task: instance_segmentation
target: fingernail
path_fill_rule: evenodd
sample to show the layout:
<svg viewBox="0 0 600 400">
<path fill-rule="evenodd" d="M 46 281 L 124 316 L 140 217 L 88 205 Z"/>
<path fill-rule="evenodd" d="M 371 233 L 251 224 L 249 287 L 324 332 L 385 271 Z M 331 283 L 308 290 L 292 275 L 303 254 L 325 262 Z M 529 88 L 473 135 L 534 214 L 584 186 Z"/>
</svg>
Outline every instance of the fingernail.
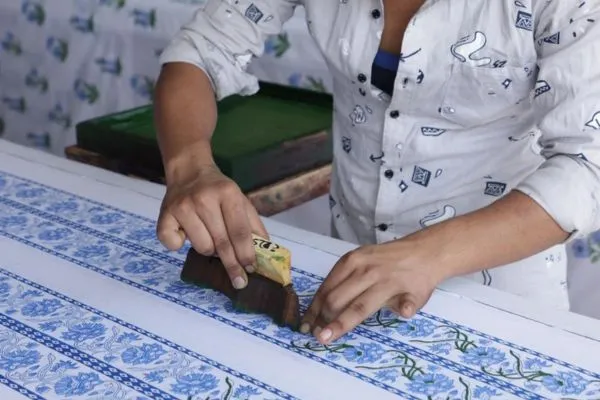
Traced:
<svg viewBox="0 0 600 400">
<path fill-rule="evenodd" d="M 319 337 L 321 341 L 328 341 L 332 336 L 333 332 L 329 329 L 326 329 L 322 331 Z"/>
<path fill-rule="evenodd" d="M 256 269 L 253 265 L 248 265 L 250 266 L 246 266 L 245 269 L 248 273 L 253 273 L 257 270 Z"/>
<path fill-rule="evenodd" d="M 319 337 L 320 334 L 322 329 L 322 328 L 318 326 L 314 329 L 313 334 L 315 337 Z"/>
<path fill-rule="evenodd" d="M 310 331 L 310 325 L 307 323 L 303 323 L 300 327 L 300 332 L 304 334 L 308 334 Z"/>
<path fill-rule="evenodd" d="M 232 283 L 235 289 L 241 289 L 245 287 L 246 286 L 246 282 L 245 279 L 239 276 L 235 278 Z"/>
</svg>

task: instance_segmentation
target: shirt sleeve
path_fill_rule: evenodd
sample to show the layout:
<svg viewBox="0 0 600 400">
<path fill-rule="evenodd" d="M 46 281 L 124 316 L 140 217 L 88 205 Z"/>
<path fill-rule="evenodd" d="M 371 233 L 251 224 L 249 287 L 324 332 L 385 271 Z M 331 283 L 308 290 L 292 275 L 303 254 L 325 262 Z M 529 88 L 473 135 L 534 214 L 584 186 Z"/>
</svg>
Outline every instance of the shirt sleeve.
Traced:
<svg viewBox="0 0 600 400">
<path fill-rule="evenodd" d="M 206 4 L 197 11 L 189 23 L 185 24 L 162 53 L 160 59 L 160 65 L 172 62 L 183 62 L 192 64 L 203 70 L 208 75 L 218 100 L 233 94 L 250 95 L 258 91 L 258 80 L 247 71 L 247 66 L 253 58 L 261 56 L 264 52 L 264 43 L 268 35 L 281 33 L 283 24 L 293 16 L 296 6 L 300 4 L 301 0 L 207 0 Z"/>
<path fill-rule="evenodd" d="M 551 2 L 538 0 L 540 10 L 534 10 L 535 32 L 539 71 L 534 96 L 534 110 L 537 114 L 538 128 L 541 134 L 539 143 L 545 160 L 542 165 L 515 188 L 528 195 L 541 205 L 570 236 L 570 240 L 600 230 L 600 106 L 600 1 L 580 2 L 557 0 Z"/>
</svg>

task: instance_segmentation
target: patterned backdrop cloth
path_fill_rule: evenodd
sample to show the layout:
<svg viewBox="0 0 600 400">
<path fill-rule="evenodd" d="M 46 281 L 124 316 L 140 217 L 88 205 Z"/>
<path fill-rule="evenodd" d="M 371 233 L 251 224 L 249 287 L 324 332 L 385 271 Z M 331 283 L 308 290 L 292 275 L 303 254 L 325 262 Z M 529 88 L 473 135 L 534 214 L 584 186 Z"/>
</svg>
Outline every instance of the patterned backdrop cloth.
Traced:
<svg viewBox="0 0 600 400">
<path fill-rule="evenodd" d="M 65 146 L 75 143 L 75 124 L 80 121 L 149 103 L 158 71 L 158 56 L 171 37 L 205 0 L 32 0 L 0 0 L 0 136 L 12 141 L 63 155 Z M 324 61 L 309 35 L 304 18 L 304 10 L 299 8 L 282 33 L 268 38 L 265 44 L 265 55 L 251 65 L 252 72 L 262 80 L 330 92 L 331 79 Z M 574 295 L 572 302 L 578 311 L 600 318 L 600 265 L 600 232 L 575 242 L 568 247 L 571 291 Z"/>
<path fill-rule="evenodd" d="M 274 325 L 264 316 L 237 312 L 224 295 L 180 282 L 179 275 L 187 248 L 175 253 L 166 251 L 155 238 L 154 217 L 161 195 L 150 197 L 135 185 L 146 184 L 100 171 L 89 177 L 90 170 L 63 159 L 57 162 L 0 140 L 0 264 L 0 398 L 5 399 L 199 399 L 427 399 L 431 400 L 580 399 L 600 399 L 600 321 L 564 314 L 560 319 L 572 330 L 582 329 L 579 334 L 525 317 L 501 309 L 515 299 L 502 297 L 498 305 L 473 300 L 449 291 L 436 292 L 425 310 L 407 322 L 384 310 L 371 317 L 349 335 L 326 347 L 308 337 Z M 305 310 L 326 272 L 340 255 L 326 246 L 319 248 L 303 240 L 311 234 L 296 234 L 272 227 L 275 239 L 293 253 L 293 283 Z M 328 241 L 316 236 L 313 241 L 322 245 Z M 576 317 L 580 328 L 567 321 Z"/>
<path fill-rule="evenodd" d="M 11 141 L 47 150 L 62 156 L 65 146 L 75 143 L 75 124 L 87 119 L 147 104 L 151 101 L 154 85 L 159 71 L 158 56 L 174 34 L 206 0 L 5 0 L 0 3 L 0 133 Z M 269 38 L 265 45 L 265 56 L 252 65 L 253 72 L 262 79 L 288 85 L 301 86 L 319 90 L 328 90 L 329 76 L 325 63 L 308 34 L 302 8 L 286 27 L 286 32 Z"/>
</svg>

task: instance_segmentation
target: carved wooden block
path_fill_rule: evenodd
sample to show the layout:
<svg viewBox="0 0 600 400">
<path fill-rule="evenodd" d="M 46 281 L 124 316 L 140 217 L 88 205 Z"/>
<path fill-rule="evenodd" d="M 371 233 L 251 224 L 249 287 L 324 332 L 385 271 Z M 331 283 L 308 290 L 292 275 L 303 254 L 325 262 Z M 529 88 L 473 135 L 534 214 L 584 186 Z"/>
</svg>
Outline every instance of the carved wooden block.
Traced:
<svg viewBox="0 0 600 400">
<path fill-rule="evenodd" d="M 215 257 L 207 257 L 199 254 L 192 247 L 189 251 L 181 273 L 181 279 L 185 282 L 216 290 L 224 294 L 232 301 L 234 308 L 243 311 L 264 314 L 271 317 L 276 324 L 288 327 L 295 331 L 299 331 L 300 319 L 299 304 L 298 297 L 291 284 L 284 286 L 276 282 L 257 274 L 248 274 L 248 284 L 244 289 L 238 290 L 233 287 L 224 267 L 220 260 Z"/>
</svg>

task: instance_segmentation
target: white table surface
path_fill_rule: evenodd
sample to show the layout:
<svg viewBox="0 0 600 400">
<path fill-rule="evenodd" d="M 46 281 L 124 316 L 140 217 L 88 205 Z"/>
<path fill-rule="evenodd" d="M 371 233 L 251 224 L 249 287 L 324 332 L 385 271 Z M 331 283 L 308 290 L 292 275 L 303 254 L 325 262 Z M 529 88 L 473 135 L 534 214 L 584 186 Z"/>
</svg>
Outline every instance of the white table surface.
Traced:
<svg viewBox="0 0 600 400">
<path fill-rule="evenodd" d="M 541 308 L 515 296 L 460 279 L 447 282 L 435 293 L 419 319 L 443 324 L 448 323 L 473 335 L 480 349 L 494 346 L 504 352 L 506 362 L 512 363 L 511 349 L 523 362 L 537 357 L 545 363 L 547 375 L 536 383 L 487 375 L 471 365 L 461 364 L 463 353 L 434 354 L 430 347 L 419 347 L 410 335 L 404 337 L 380 327 L 364 328 L 342 344 L 342 349 L 357 349 L 361 346 L 387 346 L 390 342 L 417 358 L 425 352 L 435 360 L 422 363 L 433 377 L 445 374 L 453 380 L 454 392 L 443 393 L 438 390 L 419 392 L 413 381 L 373 375 L 344 354 L 328 349 L 330 359 L 290 350 L 289 344 L 272 342 L 278 328 L 269 326 L 259 333 L 242 327 L 253 323 L 250 318 L 214 309 L 219 318 L 208 312 L 202 313 L 186 304 L 171 301 L 149 290 L 142 290 L 112 276 L 110 272 L 95 270 L 92 259 L 83 267 L 61 253 L 61 249 L 49 251 L 32 245 L 33 239 L 16 240 L 16 235 L 3 234 L 2 218 L 10 216 L 7 206 L 17 207 L 18 199 L 0 186 L 0 211 L 0 269 L 42 286 L 129 323 L 216 362 L 220 365 L 276 387 L 293 398 L 311 399 L 392 398 L 572 398 L 585 399 L 600 398 L 600 321 L 570 313 Z M 80 164 L 0 140 L 0 176 L 18 183 L 22 180 L 32 187 L 47 185 L 52 196 L 76 196 L 108 206 L 146 223 L 156 218 L 165 187 Z M 291 249 L 296 276 L 306 280 L 314 279 L 312 290 L 319 277 L 324 277 L 338 258 L 354 247 L 346 243 L 265 219 L 267 228 L 274 239 Z M 19 394 L 0 384 L 0 399 L 37 398 Z M 0 332 L 0 379 L 11 375 L 3 370 L 2 336 Z M 186 396 L 169 392 L 170 385 L 153 382 L 155 386 L 179 399 Z M 574 392 L 559 393 L 558 381 L 575 387 Z M 0 302 L 0 315 L 11 315 L 6 304 Z M 161 253 L 158 246 L 154 244 L 141 252 Z M 487 387 L 497 390 L 498 396 L 485 397 Z M 32 203 L 20 211 L 33 213 L 36 204 Z M 223 309 L 225 301 L 217 296 L 214 303 Z M 468 382 L 471 391 L 467 394 L 459 381 Z M 295 336 L 294 340 L 307 344 L 310 338 Z M 213 392 L 214 398 L 226 398 L 224 388 L 221 393 Z M 589 387 L 579 393 L 582 378 Z M 455 363 L 447 372 L 444 359 Z M 38 398 L 53 398 L 50 391 Z M 273 395 L 249 398 L 280 398 Z M 35 383 L 30 383 L 26 388 L 34 391 Z M 462 377 L 460 368 L 470 368 Z M 121 398 L 136 398 L 129 392 Z M 186 254 L 174 255 L 181 261 Z M 530 360 L 528 368 L 537 368 Z M 507 383 L 512 389 L 503 391 Z M 108 243 L 118 243 L 113 237 Z"/>
</svg>

